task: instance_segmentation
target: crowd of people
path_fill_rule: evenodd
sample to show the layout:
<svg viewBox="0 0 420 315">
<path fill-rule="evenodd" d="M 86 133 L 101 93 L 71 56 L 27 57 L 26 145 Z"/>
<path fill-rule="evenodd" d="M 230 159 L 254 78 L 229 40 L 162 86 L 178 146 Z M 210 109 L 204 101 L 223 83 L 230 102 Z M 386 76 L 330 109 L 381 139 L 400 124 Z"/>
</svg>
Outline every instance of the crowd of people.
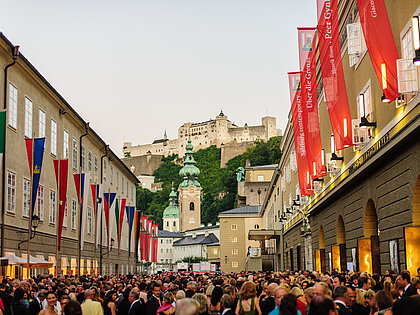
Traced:
<svg viewBox="0 0 420 315">
<path fill-rule="evenodd" d="M 406 271 L 396 274 L 390 270 L 384 275 L 361 273 L 322 273 L 305 271 L 301 272 L 271 272 L 223 274 L 165 273 L 150 275 L 128 275 L 104 277 L 94 276 L 62 276 L 57 278 L 44 276 L 23 280 L 6 278 L 0 284 L 0 315 L 172 315 L 251 315 L 255 314 L 272 315 L 329 315 L 333 314 L 346 315 L 405 315 L 420 314 L 420 267 L 416 276 Z"/>
</svg>

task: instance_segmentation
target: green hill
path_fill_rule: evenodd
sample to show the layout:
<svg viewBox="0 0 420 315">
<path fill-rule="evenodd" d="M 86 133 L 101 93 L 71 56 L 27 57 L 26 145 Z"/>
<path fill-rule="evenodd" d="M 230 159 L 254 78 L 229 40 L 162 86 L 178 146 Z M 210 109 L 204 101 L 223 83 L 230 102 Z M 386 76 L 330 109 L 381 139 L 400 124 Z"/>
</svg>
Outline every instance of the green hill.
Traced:
<svg viewBox="0 0 420 315">
<path fill-rule="evenodd" d="M 249 159 L 251 166 L 274 164 L 279 162 L 281 155 L 280 147 L 281 137 L 273 137 L 267 142 L 261 141 L 257 141 L 254 146 L 248 148 L 245 153 L 234 158 L 229 161 L 226 168 L 220 168 L 221 153 L 221 149 L 214 146 L 204 149 L 199 150 L 194 153 L 194 158 L 197 162 L 196 166 L 201 170 L 198 179 L 203 189 L 201 209 L 201 219 L 204 224 L 217 222 L 219 212 L 234 208 L 236 204 L 237 188 L 236 171 L 239 166 L 245 167 L 245 161 Z M 143 210 L 143 214 L 151 218 L 159 224 L 159 228 L 162 228 L 162 217 L 164 209 L 169 205 L 168 198 L 172 185 L 177 188 L 181 180 L 178 174 L 181 167 L 178 155 L 172 155 L 167 157 L 162 158 L 162 163 L 158 169 L 154 172 L 155 182 L 163 182 L 162 190 L 155 192 L 139 187 L 137 189 L 136 201 L 137 209 Z"/>
</svg>

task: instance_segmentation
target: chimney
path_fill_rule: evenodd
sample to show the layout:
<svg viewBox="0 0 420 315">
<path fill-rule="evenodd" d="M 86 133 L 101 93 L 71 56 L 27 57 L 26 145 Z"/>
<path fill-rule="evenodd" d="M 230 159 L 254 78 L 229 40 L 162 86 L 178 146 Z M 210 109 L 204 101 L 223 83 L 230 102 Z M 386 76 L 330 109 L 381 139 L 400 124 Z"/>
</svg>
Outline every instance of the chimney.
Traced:
<svg viewBox="0 0 420 315">
<path fill-rule="evenodd" d="M 250 167 L 251 165 L 249 160 L 247 159 L 245 162 L 245 167 Z"/>
<path fill-rule="evenodd" d="M 196 237 L 196 233 L 194 233 L 196 232 L 192 233 L 192 238 L 195 239 Z"/>
</svg>

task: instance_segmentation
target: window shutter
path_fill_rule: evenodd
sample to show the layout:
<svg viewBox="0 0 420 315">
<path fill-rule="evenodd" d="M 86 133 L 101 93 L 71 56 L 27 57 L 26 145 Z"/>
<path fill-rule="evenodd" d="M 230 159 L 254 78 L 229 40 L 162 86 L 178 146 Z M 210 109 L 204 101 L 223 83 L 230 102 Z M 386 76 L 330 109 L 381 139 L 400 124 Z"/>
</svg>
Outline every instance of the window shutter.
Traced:
<svg viewBox="0 0 420 315">
<path fill-rule="evenodd" d="M 348 47 L 348 54 L 351 55 L 358 55 L 362 53 L 362 41 L 361 26 L 360 22 L 355 23 L 347 24 Z"/>
<path fill-rule="evenodd" d="M 416 66 L 413 63 L 412 59 L 397 59 L 397 64 L 398 88 L 400 94 L 414 93 L 418 90 L 418 75 Z"/>
</svg>

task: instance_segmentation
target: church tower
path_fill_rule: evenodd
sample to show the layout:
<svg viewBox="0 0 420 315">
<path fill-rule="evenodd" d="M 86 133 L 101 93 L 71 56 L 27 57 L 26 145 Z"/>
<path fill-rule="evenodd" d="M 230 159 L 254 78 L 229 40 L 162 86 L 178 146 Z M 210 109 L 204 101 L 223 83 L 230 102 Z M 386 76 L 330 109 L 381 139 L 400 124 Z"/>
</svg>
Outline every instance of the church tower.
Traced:
<svg viewBox="0 0 420 315">
<path fill-rule="evenodd" d="M 177 195 L 173 188 L 170 194 L 169 195 L 169 203 L 168 207 L 164 210 L 163 215 L 163 230 L 173 232 L 179 232 L 179 209 L 176 203 Z"/>
<path fill-rule="evenodd" d="M 186 150 L 184 164 L 183 168 L 180 170 L 179 174 L 182 180 L 178 188 L 179 196 L 179 217 L 180 231 L 183 232 L 190 229 L 199 228 L 201 224 L 201 186 L 197 179 L 200 173 L 199 169 L 195 166 L 196 162 L 193 156 L 193 147 L 190 138 L 185 148 Z"/>
</svg>

